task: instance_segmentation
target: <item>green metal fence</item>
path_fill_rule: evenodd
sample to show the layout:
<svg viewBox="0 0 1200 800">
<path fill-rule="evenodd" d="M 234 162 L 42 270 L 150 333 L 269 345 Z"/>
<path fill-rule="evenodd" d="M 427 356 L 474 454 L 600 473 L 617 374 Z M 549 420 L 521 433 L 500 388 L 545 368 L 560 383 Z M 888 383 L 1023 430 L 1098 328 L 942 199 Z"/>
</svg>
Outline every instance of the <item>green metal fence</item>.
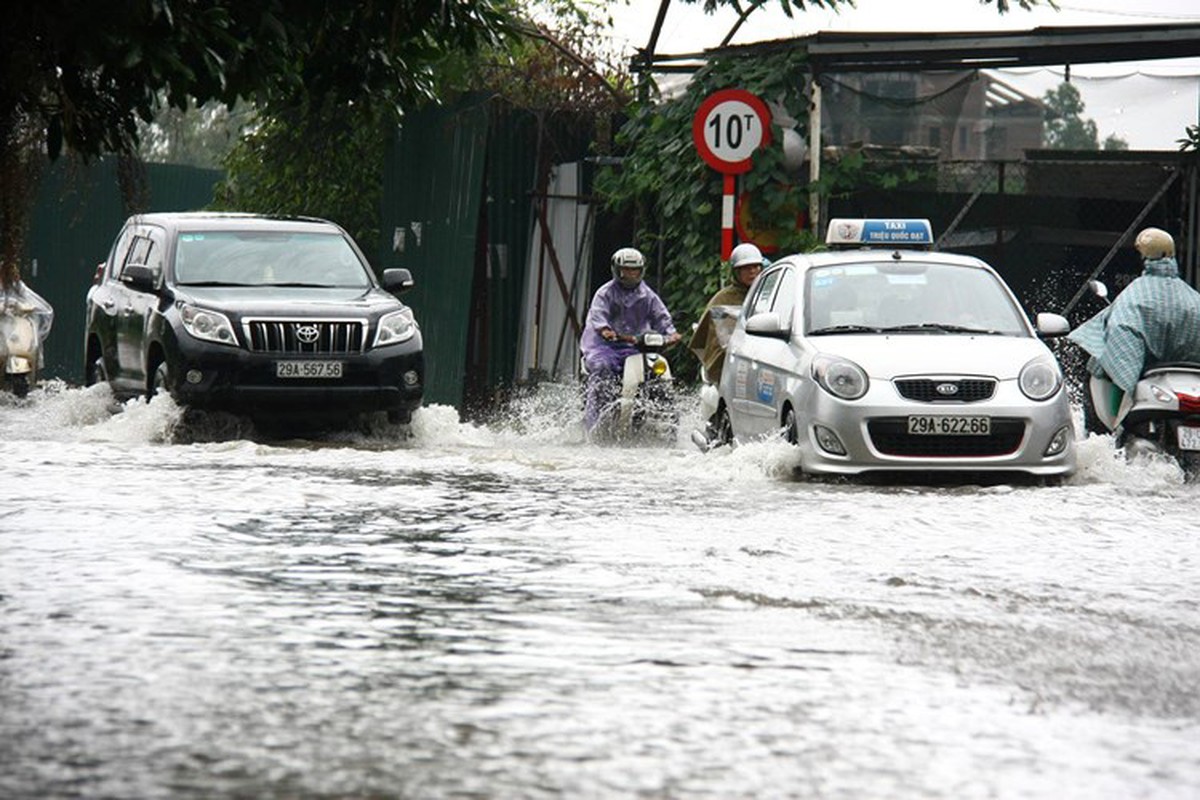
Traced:
<svg viewBox="0 0 1200 800">
<path fill-rule="evenodd" d="M 22 269 L 23 279 L 55 308 L 55 323 L 44 349 L 45 369 L 42 376 L 79 384 L 83 378 L 84 302 L 98 263 L 106 259 L 112 242 L 126 218 L 117 177 L 116 158 L 104 158 L 87 166 L 63 159 L 51 165 L 44 174 L 37 193 Z M 224 175 L 219 171 L 172 165 L 146 164 L 147 211 L 169 211 L 202 209 L 212 201 L 214 184 Z"/>
</svg>

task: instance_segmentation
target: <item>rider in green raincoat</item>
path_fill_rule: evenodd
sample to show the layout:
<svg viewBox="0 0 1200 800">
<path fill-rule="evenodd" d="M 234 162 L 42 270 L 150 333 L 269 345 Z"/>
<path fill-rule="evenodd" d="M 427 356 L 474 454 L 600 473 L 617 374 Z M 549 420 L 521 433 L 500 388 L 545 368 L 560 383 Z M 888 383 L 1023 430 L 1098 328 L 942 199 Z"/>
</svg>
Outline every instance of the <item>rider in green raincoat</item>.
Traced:
<svg viewBox="0 0 1200 800">
<path fill-rule="evenodd" d="M 1174 241 L 1168 233 L 1156 228 L 1147 228 L 1138 234 L 1134 245 L 1145 261 L 1143 273 L 1126 287 L 1109 306 L 1071 332 L 1068 337 L 1089 352 L 1088 370 L 1091 374 L 1106 377 L 1126 394 L 1130 393 L 1146 368 L 1155 364 L 1175 362 L 1200 362 L 1200 294 L 1181 278 L 1175 258 Z"/>
</svg>

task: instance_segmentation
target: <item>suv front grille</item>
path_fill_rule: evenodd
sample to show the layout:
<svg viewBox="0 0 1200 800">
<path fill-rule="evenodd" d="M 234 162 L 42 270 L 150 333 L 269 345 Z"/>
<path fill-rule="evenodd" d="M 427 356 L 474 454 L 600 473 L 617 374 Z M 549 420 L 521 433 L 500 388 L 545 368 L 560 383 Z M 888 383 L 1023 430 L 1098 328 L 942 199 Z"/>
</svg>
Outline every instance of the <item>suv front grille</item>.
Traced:
<svg viewBox="0 0 1200 800">
<path fill-rule="evenodd" d="M 923 402 L 956 402 L 961 403 L 982 401 L 991 398 L 995 390 L 995 381 L 991 379 L 895 379 L 894 384 L 903 398 Z M 956 388 L 952 393 L 940 392 L 938 387 L 952 387 Z"/>
<path fill-rule="evenodd" d="M 364 320 L 265 319 L 248 319 L 243 321 L 244 329 L 249 348 L 252 352 L 267 353 L 335 355 L 360 353 L 364 351 L 367 325 Z"/>
</svg>

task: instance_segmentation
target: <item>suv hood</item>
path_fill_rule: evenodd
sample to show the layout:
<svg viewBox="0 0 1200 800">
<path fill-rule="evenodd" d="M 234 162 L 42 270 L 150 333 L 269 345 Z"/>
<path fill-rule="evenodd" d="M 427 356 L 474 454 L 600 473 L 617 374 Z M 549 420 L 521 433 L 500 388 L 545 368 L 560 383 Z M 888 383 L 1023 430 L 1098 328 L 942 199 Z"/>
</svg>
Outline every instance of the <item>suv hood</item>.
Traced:
<svg viewBox="0 0 1200 800">
<path fill-rule="evenodd" d="M 287 287 L 204 287 L 176 286 L 175 292 L 176 299 L 211 309 L 231 313 L 237 316 L 258 316 L 307 314 L 345 317 L 356 311 L 360 313 L 379 312 L 402 308 L 403 304 L 391 294 L 372 286 L 366 289 L 348 288 Z"/>
</svg>

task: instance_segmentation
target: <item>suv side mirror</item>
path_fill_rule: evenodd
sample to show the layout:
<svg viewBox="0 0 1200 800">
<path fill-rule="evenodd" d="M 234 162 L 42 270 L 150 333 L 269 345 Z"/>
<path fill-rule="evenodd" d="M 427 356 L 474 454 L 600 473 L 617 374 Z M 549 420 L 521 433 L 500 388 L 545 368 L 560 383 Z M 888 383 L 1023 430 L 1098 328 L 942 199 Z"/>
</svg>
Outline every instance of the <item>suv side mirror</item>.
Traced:
<svg viewBox="0 0 1200 800">
<path fill-rule="evenodd" d="M 157 292 L 157 275 L 149 266 L 137 264 L 126 265 L 121 274 L 120 279 L 122 283 L 134 290 L 144 292 Z"/>
<path fill-rule="evenodd" d="M 405 268 L 392 268 L 383 270 L 381 281 L 383 288 L 388 291 L 394 293 L 406 292 L 414 287 L 415 283 L 409 270 Z"/>
</svg>

